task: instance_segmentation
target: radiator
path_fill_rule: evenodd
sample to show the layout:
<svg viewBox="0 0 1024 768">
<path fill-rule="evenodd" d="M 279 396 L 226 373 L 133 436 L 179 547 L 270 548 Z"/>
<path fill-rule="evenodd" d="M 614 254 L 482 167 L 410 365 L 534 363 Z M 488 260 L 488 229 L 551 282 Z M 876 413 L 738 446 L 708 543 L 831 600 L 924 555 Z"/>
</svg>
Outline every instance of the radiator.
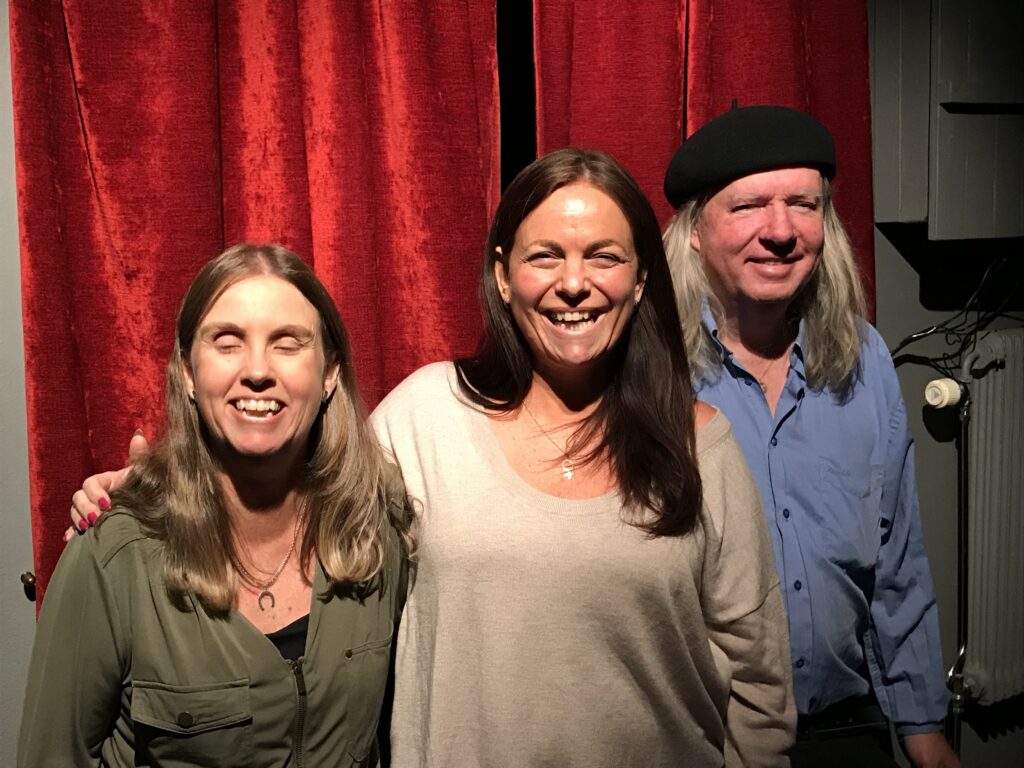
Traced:
<svg viewBox="0 0 1024 768">
<path fill-rule="evenodd" d="M 964 674 L 971 698 L 987 705 L 1024 692 L 1024 328 L 992 332 L 979 341 L 974 353 L 963 361 L 972 402 L 968 434 L 968 537 L 967 632 Z"/>
</svg>

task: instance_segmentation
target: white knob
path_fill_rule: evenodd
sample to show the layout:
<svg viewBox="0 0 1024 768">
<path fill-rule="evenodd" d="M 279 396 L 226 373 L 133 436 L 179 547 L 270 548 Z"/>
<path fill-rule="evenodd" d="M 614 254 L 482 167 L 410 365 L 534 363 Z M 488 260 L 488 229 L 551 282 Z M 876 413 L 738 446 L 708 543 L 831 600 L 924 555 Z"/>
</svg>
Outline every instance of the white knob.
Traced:
<svg viewBox="0 0 1024 768">
<path fill-rule="evenodd" d="M 961 389 L 959 383 L 950 378 L 943 378 L 930 381 L 926 386 L 924 395 L 926 402 L 931 406 L 937 408 L 943 408 L 956 405 L 961 397 Z"/>
</svg>

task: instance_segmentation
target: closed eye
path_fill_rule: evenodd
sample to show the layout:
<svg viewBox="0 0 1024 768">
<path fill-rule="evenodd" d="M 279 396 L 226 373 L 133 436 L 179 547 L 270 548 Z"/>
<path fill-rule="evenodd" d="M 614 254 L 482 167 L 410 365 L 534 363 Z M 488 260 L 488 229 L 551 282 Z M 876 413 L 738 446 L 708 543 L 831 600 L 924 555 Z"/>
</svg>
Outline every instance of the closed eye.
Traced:
<svg viewBox="0 0 1024 768">
<path fill-rule="evenodd" d="M 795 207 L 810 211 L 816 211 L 819 207 L 818 201 L 814 200 L 799 200 L 790 203 Z"/>
<path fill-rule="evenodd" d="M 527 255 L 525 260 L 529 263 L 539 266 L 551 265 L 559 261 L 561 256 L 551 251 L 542 251 Z"/>
<path fill-rule="evenodd" d="M 213 340 L 213 345 L 216 350 L 226 353 L 236 351 L 241 349 L 242 343 L 240 337 L 233 333 L 224 332 L 216 335 Z"/>
<path fill-rule="evenodd" d="M 593 262 L 602 267 L 613 266 L 624 262 L 624 259 L 620 256 L 616 254 L 607 252 L 599 252 L 587 256 L 588 260 Z"/>
</svg>

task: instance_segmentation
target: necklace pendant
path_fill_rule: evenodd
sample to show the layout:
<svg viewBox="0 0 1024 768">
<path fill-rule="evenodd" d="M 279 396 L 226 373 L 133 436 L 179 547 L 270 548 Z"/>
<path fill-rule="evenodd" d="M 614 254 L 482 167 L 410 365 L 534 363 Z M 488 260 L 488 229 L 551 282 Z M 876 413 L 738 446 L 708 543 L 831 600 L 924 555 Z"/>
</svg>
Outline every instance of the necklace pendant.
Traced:
<svg viewBox="0 0 1024 768">
<path fill-rule="evenodd" d="M 574 476 L 574 462 L 567 458 L 562 461 L 561 466 L 562 473 L 565 480 L 571 480 Z"/>
<path fill-rule="evenodd" d="M 259 594 L 257 600 L 259 609 L 262 611 L 266 610 L 263 602 L 265 598 L 269 598 L 270 608 L 272 609 L 276 607 L 276 601 L 273 594 L 268 587 L 264 587 Z"/>
</svg>

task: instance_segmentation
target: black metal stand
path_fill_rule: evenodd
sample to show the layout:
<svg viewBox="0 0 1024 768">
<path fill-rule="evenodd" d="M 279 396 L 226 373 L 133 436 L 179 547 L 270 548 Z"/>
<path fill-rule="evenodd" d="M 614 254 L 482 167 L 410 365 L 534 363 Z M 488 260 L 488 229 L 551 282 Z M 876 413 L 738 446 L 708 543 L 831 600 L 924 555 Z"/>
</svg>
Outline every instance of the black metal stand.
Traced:
<svg viewBox="0 0 1024 768">
<path fill-rule="evenodd" d="M 968 636 L 967 612 L 968 608 L 968 495 L 968 432 L 971 400 L 968 388 L 961 383 L 962 394 L 959 411 L 958 469 L 957 478 L 957 545 L 958 549 L 957 568 L 957 657 L 947 674 L 946 684 L 952 695 L 946 725 L 946 737 L 955 753 L 960 756 L 962 719 L 970 691 L 963 674 Z"/>
</svg>

